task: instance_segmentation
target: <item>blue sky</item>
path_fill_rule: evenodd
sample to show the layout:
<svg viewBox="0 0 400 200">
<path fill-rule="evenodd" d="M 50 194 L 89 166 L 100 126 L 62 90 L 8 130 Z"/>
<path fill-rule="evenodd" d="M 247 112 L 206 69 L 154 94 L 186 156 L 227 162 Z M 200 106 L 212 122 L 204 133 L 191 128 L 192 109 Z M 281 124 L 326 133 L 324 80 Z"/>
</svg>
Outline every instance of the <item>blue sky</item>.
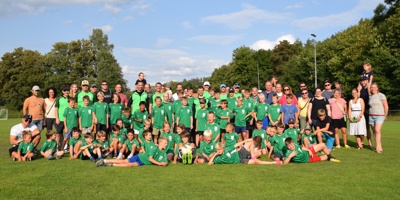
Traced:
<svg viewBox="0 0 400 200">
<path fill-rule="evenodd" d="M 243 45 L 256 49 L 271 49 L 281 40 L 285 39 L 291 42 L 297 39 L 304 41 L 311 38 L 310 33 L 317 34 L 317 40 L 321 41 L 340 31 L 358 23 L 361 18 L 369 18 L 373 16 L 373 9 L 384 0 L 336 0 L 332 1 L 312 0 L 299 1 L 255 0 L 203 0 L 199 1 L 177 0 L 21 0 L 0 0 L 0 24 L 2 28 L 0 40 L 0 56 L 19 47 L 36 50 L 44 54 L 50 51 L 54 43 L 86 38 L 90 35 L 93 28 L 101 28 L 109 36 L 109 42 L 114 44 L 114 54 L 124 72 L 124 76 L 128 81 L 128 86 L 132 88 L 139 72 L 145 72 L 147 81 L 151 83 L 173 80 L 180 81 L 187 78 L 211 76 L 213 69 L 227 63 L 231 60 L 233 50 Z"/>
</svg>

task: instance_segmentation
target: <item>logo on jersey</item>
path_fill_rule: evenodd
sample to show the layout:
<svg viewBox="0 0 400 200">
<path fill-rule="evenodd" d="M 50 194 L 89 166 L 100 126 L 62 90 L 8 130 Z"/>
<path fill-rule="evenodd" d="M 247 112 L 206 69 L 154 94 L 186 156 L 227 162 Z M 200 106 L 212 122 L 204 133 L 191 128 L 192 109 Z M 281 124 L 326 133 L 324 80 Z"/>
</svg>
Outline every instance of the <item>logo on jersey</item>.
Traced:
<svg viewBox="0 0 400 200">
<path fill-rule="evenodd" d="M 88 114 L 91 114 L 91 110 L 88 110 Z"/>
<path fill-rule="evenodd" d="M 161 110 L 161 114 L 164 115 L 164 110 Z"/>
</svg>

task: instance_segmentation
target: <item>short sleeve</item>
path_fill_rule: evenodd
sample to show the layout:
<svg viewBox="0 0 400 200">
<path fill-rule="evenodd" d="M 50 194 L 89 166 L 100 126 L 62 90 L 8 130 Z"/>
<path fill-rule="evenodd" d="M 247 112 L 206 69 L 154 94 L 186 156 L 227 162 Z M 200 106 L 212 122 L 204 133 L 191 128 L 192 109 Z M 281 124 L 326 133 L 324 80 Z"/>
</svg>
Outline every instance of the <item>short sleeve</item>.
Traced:
<svg viewBox="0 0 400 200">
<path fill-rule="evenodd" d="M 379 96 L 382 101 L 387 100 L 385 95 L 383 93 L 379 93 Z"/>
</svg>

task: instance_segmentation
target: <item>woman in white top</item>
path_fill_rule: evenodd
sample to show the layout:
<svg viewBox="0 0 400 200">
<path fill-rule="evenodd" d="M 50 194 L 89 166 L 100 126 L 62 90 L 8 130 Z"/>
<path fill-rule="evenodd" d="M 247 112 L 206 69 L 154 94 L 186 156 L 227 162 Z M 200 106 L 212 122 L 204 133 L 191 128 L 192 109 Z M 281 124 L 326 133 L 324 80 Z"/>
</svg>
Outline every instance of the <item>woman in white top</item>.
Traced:
<svg viewBox="0 0 400 200">
<path fill-rule="evenodd" d="M 52 127 L 56 125 L 56 118 L 55 105 L 57 92 L 55 88 L 51 87 L 49 88 L 47 88 L 45 92 L 45 96 L 46 98 L 44 99 L 45 103 L 45 125 L 47 129 L 47 131 L 52 130 Z"/>
<path fill-rule="evenodd" d="M 385 95 L 379 92 L 379 89 L 376 83 L 373 83 L 370 88 L 371 92 L 371 93 L 369 97 L 369 124 L 370 124 L 374 134 L 376 141 L 376 152 L 380 154 L 383 150 L 381 143 L 381 129 L 385 119 L 388 113 L 388 104 Z"/>
<path fill-rule="evenodd" d="M 364 115 L 365 108 L 365 104 L 362 98 L 359 98 L 357 89 L 353 89 L 352 92 L 353 99 L 349 101 L 349 108 L 348 113 L 350 125 L 349 123 L 349 135 L 353 135 L 357 137 L 356 138 L 358 145 L 358 150 L 362 150 L 364 141 L 364 135 L 365 137 L 367 132 Z"/>
<path fill-rule="evenodd" d="M 307 121 L 308 107 L 310 99 L 308 95 L 308 91 L 309 90 L 305 89 L 301 91 L 302 93 L 301 99 L 300 97 L 298 100 L 299 113 L 300 129 L 303 130 L 307 124 Z"/>
</svg>

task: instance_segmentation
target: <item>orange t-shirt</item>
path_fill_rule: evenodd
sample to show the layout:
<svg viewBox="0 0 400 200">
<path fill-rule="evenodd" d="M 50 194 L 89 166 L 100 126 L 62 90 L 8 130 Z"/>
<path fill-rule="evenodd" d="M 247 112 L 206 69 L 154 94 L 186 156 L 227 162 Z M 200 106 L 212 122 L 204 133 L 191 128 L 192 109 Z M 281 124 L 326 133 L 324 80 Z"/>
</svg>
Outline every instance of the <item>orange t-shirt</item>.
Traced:
<svg viewBox="0 0 400 200">
<path fill-rule="evenodd" d="M 44 103 L 45 105 L 44 99 L 39 97 L 31 96 L 25 100 L 23 108 L 24 110 L 28 109 L 28 114 L 31 114 L 33 120 L 43 120 L 44 118 Z"/>
</svg>

